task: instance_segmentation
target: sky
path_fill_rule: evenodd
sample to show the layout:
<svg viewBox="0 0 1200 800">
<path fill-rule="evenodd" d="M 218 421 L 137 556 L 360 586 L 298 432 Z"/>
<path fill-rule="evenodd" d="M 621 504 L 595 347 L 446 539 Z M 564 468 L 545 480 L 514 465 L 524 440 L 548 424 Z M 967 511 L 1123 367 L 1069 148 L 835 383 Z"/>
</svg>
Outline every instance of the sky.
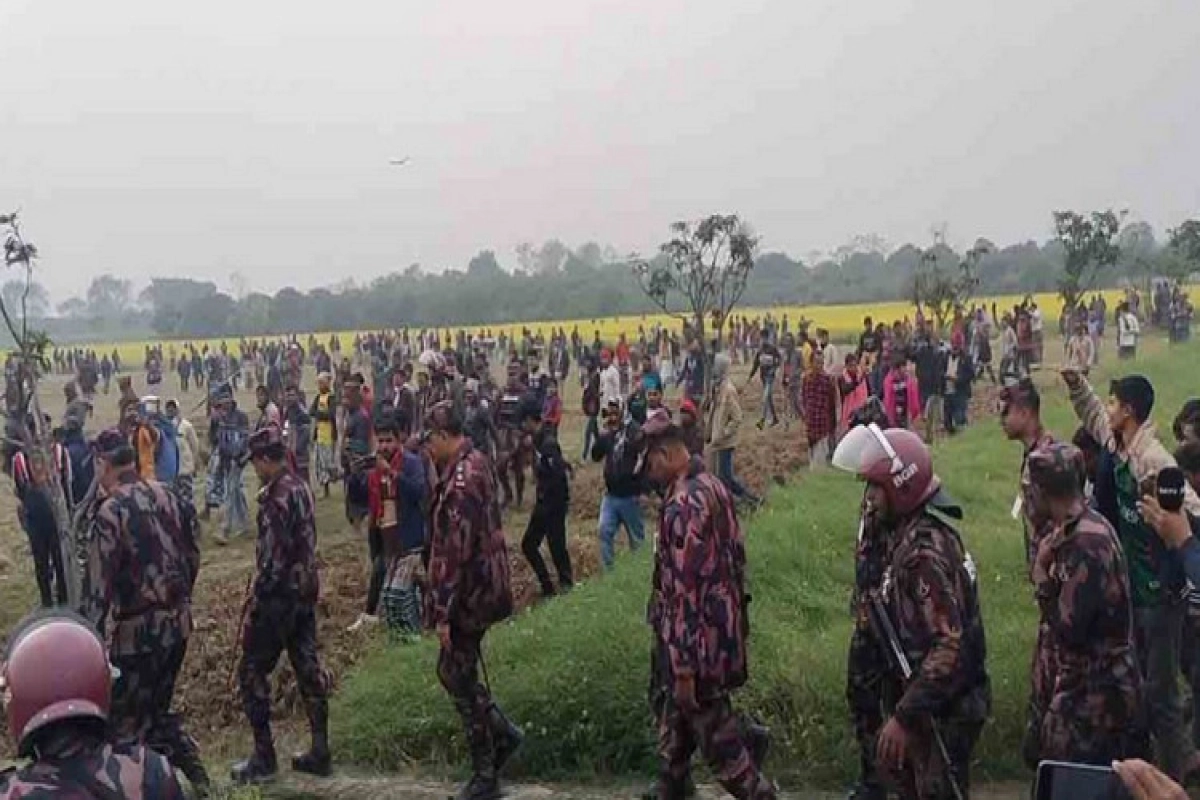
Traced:
<svg viewBox="0 0 1200 800">
<path fill-rule="evenodd" d="M 190 4 L 143 0 L 0 0 L 0 208 L 21 208 L 26 232 L 42 252 L 41 279 L 57 302 L 84 292 L 91 277 L 107 271 L 143 285 L 151 275 L 206 279 L 228 290 L 236 271 L 253 290 L 306 289 L 373 277 L 418 263 L 428 270 L 463 269 L 474 252 L 490 248 L 511 269 L 517 243 L 557 237 L 573 247 L 591 240 L 627 251 L 652 252 L 675 220 L 736 211 L 760 232 L 763 247 L 800 255 L 833 248 L 859 233 L 878 233 L 893 243 L 927 242 L 933 225 L 946 227 L 951 242 L 1043 240 L 1051 235 L 1051 210 L 1122 208 L 1162 229 L 1200 212 L 1200 17 L 1193 0 L 720 0 L 520 0 L 473 2 L 218 0 Z"/>
</svg>

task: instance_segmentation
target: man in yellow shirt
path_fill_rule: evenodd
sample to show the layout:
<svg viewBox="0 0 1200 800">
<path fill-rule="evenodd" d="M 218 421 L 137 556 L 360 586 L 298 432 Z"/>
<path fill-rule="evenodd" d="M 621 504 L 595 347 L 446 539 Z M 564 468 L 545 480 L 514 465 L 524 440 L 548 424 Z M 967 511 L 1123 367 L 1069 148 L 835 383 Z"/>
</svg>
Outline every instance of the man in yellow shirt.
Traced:
<svg viewBox="0 0 1200 800">
<path fill-rule="evenodd" d="M 318 375 L 318 391 L 313 401 L 309 414 L 313 421 L 313 434 L 315 446 L 314 472 L 317 483 L 323 487 L 325 497 L 329 496 L 331 483 L 338 479 L 338 463 L 335 452 L 337 437 L 337 412 L 340 404 L 331 388 L 332 376 L 327 372 L 323 372 Z"/>
</svg>

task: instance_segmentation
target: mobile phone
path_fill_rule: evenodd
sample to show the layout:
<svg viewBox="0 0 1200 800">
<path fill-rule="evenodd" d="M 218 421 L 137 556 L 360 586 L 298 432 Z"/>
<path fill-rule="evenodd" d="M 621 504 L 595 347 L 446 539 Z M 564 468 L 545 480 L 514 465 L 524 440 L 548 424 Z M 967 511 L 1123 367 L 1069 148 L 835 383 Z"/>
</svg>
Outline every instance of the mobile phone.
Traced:
<svg viewBox="0 0 1200 800">
<path fill-rule="evenodd" d="M 1178 512 L 1183 506 L 1185 491 L 1185 474 L 1177 467 L 1165 467 L 1158 473 L 1156 483 L 1156 494 L 1159 505 L 1165 510 L 1171 512 Z"/>
<path fill-rule="evenodd" d="M 1038 765 L 1035 794 L 1036 800 L 1133 800 L 1119 777 L 1110 767 L 1051 761 L 1043 761 Z"/>
</svg>

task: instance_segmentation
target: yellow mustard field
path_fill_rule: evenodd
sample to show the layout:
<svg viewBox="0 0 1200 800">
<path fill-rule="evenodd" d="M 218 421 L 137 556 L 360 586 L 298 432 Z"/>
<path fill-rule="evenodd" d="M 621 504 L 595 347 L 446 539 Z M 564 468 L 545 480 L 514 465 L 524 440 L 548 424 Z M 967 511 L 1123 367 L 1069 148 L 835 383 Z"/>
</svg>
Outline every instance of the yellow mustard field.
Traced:
<svg viewBox="0 0 1200 800">
<path fill-rule="evenodd" d="M 888 323 L 914 315 L 914 307 L 906 301 L 818 306 L 781 305 L 769 308 L 736 308 L 734 314 L 760 320 L 768 313 L 779 320 L 786 314 L 793 327 L 801 319 L 808 319 L 814 328 L 827 328 L 835 338 L 846 338 L 860 330 L 865 316 Z M 519 336 L 523 329 L 547 334 L 561 327 L 569 334 L 577 326 L 583 338 L 590 342 L 597 330 L 604 342 L 614 342 L 623 332 L 632 342 L 636 337 L 640 325 L 648 331 L 656 324 L 672 327 L 679 325 L 678 318 L 660 313 L 593 319 L 574 319 L 538 321 L 486 326 L 451 326 L 444 329 L 455 332 L 461 329 L 473 332 L 486 328 L 496 337 L 502 331 Z M 183 341 L 173 343 L 165 340 L 100 342 L 87 345 L 101 352 L 111 352 L 115 349 L 128 364 L 141 364 L 147 346 L 154 344 L 179 347 Z M 1035 301 L 1046 311 L 1048 318 L 1055 319 L 1062 303 L 1054 293 L 1043 293 L 1034 296 Z M 240 337 L 230 336 L 225 338 L 185 340 L 199 347 L 219 348 L 223 341 L 231 349 L 236 347 Z M 990 306 L 994 301 L 999 309 L 1010 308 L 1023 300 L 1021 295 L 981 298 L 974 301 Z M 1103 291 L 1111 310 L 1123 296 L 1120 290 Z M 356 331 L 338 331 L 343 348 L 349 348 Z M 332 332 L 320 332 L 318 338 L 326 342 Z M 303 344 L 310 332 L 296 332 Z M 1189 290 L 1194 303 L 1200 294 L 1194 288 Z"/>
</svg>

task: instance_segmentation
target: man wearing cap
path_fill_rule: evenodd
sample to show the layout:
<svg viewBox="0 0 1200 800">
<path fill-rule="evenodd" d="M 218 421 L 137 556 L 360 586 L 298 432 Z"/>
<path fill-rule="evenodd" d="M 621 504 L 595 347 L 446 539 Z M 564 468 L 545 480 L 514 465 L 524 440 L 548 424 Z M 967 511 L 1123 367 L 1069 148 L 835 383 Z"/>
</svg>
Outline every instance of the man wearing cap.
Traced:
<svg viewBox="0 0 1200 800">
<path fill-rule="evenodd" d="M 1137 651 L 1145 684 L 1146 714 L 1162 765 L 1171 777 L 1185 779 L 1200 769 L 1200 758 L 1184 727 L 1183 712 L 1178 683 L 1180 641 L 1186 606 L 1184 595 L 1185 579 L 1180 566 L 1147 521 L 1138 505 L 1144 494 L 1152 494 L 1159 471 L 1176 463 L 1160 442 L 1151 415 L 1155 397 L 1153 386 L 1142 375 L 1130 375 L 1110 382 L 1108 405 L 1103 404 L 1087 380 L 1075 369 L 1061 371 L 1078 419 L 1102 448 L 1094 498 L 1096 507 L 1116 530 L 1126 556 L 1130 580 Z M 1200 498 L 1186 485 L 1183 507 L 1193 517 L 1200 515 Z"/>
<path fill-rule="evenodd" d="M 1139 718 L 1140 677 L 1134 647 L 1129 577 L 1120 543 L 1110 523 L 1087 506 L 1083 494 L 1084 473 L 1083 454 L 1071 444 L 1049 444 L 1029 454 L 1028 463 L 1037 515 L 1047 521 L 1046 535 L 1040 540 L 1032 574 L 1041 619 L 1031 675 L 1030 716 L 1024 748 L 1026 763 L 1034 770 L 1043 759 L 1109 766 L 1114 759 L 1144 756 L 1145 743 Z"/>
<path fill-rule="evenodd" d="M 1040 395 L 1031 378 L 1024 378 L 1007 386 L 1000 392 L 1000 423 L 1007 440 L 1020 442 L 1023 447 L 1023 453 L 1018 490 L 1012 511 L 1013 518 L 1022 521 L 1026 562 L 1031 574 L 1036 556 L 1048 521 L 1037 514 L 1038 505 L 1034 487 L 1029 475 L 1029 455 L 1036 450 L 1047 447 L 1055 442 L 1055 437 L 1045 429 L 1040 416 Z"/>
<path fill-rule="evenodd" d="M 249 440 L 250 460 L 263 486 L 258 493 L 256 571 L 243 616 L 241 640 L 243 650 L 237 673 L 242 702 L 253 731 L 254 749 L 250 758 L 233 766 L 232 778 L 235 783 L 255 783 L 270 778 L 278 771 L 270 723 L 271 692 L 270 677 L 282 652 L 287 650 L 306 708 L 312 740 L 311 750 L 292 759 L 293 770 L 321 776 L 330 775 L 331 760 L 327 734 L 328 716 L 328 680 L 317 653 L 316 608 L 319 592 L 314 504 L 310 488 L 288 467 L 286 445 L 279 427 L 271 425 L 255 433 Z"/>
<path fill-rule="evenodd" d="M 865 481 L 863 526 L 887 552 L 881 581 L 858 611 L 874 615 L 871 631 L 884 654 L 899 646 L 915 672 L 906 681 L 895 658 L 877 676 L 881 705 L 874 766 L 903 800 L 967 797 L 971 752 L 990 710 L 991 694 L 986 665 L 986 643 L 973 563 L 950 519 L 961 519 L 962 510 L 943 493 L 928 449 L 916 433 L 901 429 L 882 430 L 874 424 L 851 428 L 835 450 L 832 465 Z M 859 793 L 860 797 L 883 798 L 883 793 Z M 870 737 L 873 731 L 859 731 L 860 736 Z"/>
<path fill-rule="evenodd" d="M 456 796 L 458 800 L 493 800 L 500 797 L 498 774 L 524 738 L 493 702 L 488 688 L 478 681 L 482 641 L 489 627 L 511 616 L 513 605 L 509 562 L 491 468 L 485 456 L 472 448 L 464 432 L 460 412 L 448 401 L 431 408 L 427 423 L 426 446 L 439 473 L 430 514 L 429 623 L 436 629 L 440 645 L 437 674 L 462 719 L 472 766 L 472 777 Z"/>
<path fill-rule="evenodd" d="M 140 740 L 167 756 L 199 790 L 207 789 L 208 780 L 195 743 L 183 730 L 178 716 L 170 712 L 176 680 L 181 669 L 192 629 L 191 597 L 200 562 L 195 521 L 190 509 L 161 484 L 138 477 L 133 449 L 120 431 L 111 428 L 99 434 L 94 443 L 100 499 L 86 534 L 80 613 L 92 623 L 107 645 L 111 663 L 121 671 L 113 687 L 110 729 L 114 741 Z"/>
<path fill-rule="evenodd" d="M 664 410 L 650 416 L 643 431 L 649 480 L 665 489 L 658 531 L 652 592 L 647 615 L 655 642 L 652 682 L 664 687 L 665 700 L 657 710 L 659 770 L 658 789 L 659 800 L 680 800 L 687 794 L 693 750 L 700 749 L 722 786 L 737 799 L 776 798 L 776 787 L 759 771 L 763 747 L 752 755 L 742 723 L 732 709 L 731 694 L 748 680 L 748 596 L 745 591 L 745 548 L 729 491 L 721 481 L 704 471 L 703 464 L 689 453 L 681 433 Z"/>
</svg>

